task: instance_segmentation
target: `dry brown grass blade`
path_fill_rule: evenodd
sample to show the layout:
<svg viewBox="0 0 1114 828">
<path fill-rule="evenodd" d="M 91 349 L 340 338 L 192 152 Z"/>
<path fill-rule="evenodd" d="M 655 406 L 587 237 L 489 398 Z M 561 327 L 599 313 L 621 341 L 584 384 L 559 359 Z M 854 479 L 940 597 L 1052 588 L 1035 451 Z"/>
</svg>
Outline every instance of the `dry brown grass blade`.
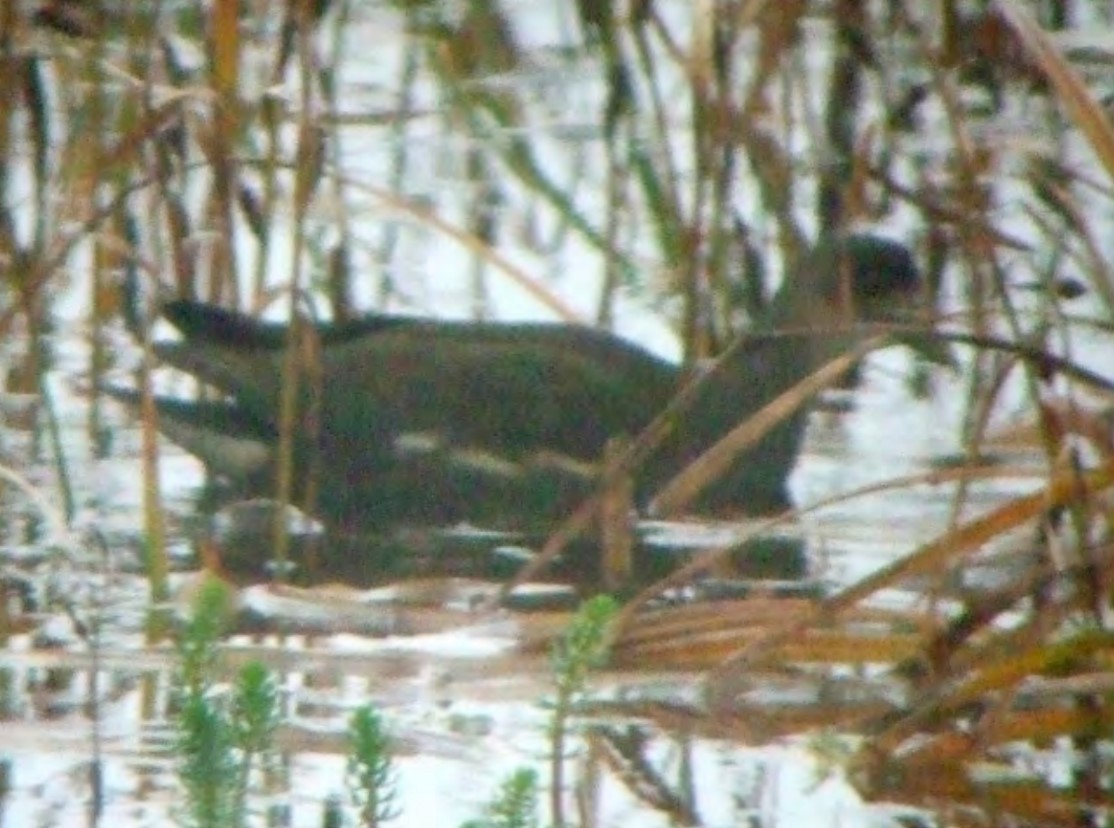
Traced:
<svg viewBox="0 0 1114 828">
<path fill-rule="evenodd" d="M 210 69 L 213 88 L 217 91 L 222 107 L 222 116 L 227 119 L 227 127 L 234 129 L 237 97 L 239 93 L 240 24 L 239 19 L 240 5 L 239 0 L 216 0 L 212 6 L 211 27 L 211 58 Z M 225 131 L 226 146 L 232 146 L 232 134 Z"/>
<path fill-rule="evenodd" d="M 630 516 L 634 509 L 634 485 L 630 475 L 622 472 L 622 462 L 628 450 L 626 438 L 612 438 L 605 448 L 605 478 L 614 480 L 614 484 L 606 488 L 600 496 L 598 518 L 600 545 L 600 564 L 601 580 L 605 591 L 621 590 L 634 577 L 634 530 Z"/>
<path fill-rule="evenodd" d="M 853 665 L 870 664 L 892 664 L 916 657 L 922 642 L 920 635 L 906 634 L 874 634 L 810 631 L 787 643 L 777 651 L 777 660 L 799 664 Z M 682 637 L 618 648 L 613 651 L 613 662 L 621 668 L 697 671 L 714 668 L 742 646 L 764 634 L 766 630 L 725 627 L 719 630 L 687 634 Z"/>
<path fill-rule="evenodd" d="M 994 699 L 1013 700 L 1031 676 L 1077 664 L 1093 670 L 1105 663 L 1106 639 L 1084 636 L 1054 648 L 1046 647 L 1043 630 L 1056 626 L 1066 614 L 1079 609 L 1068 599 L 1042 612 L 1038 623 L 981 639 L 952 659 L 968 666 L 936 674 L 916 692 L 921 700 L 910 711 L 900 714 L 900 696 L 884 691 L 885 682 L 870 681 L 850 695 L 834 696 L 826 688 L 828 671 L 809 672 L 809 664 L 849 668 L 863 662 L 892 666 L 891 678 L 905 686 L 904 665 L 920 663 L 927 649 L 922 633 L 909 631 L 935 629 L 935 616 L 875 609 L 853 609 L 844 615 L 842 628 L 809 631 L 778 648 L 768 662 L 750 665 L 746 685 L 766 700 L 738 702 L 728 720 L 757 734 L 758 720 L 763 739 L 820 727 L 875 733 L 869 749 L 889 755 L 903 754 L 910 745 L 920 745 L 928 732 L 941 728 L 947 730 L 973 710 L 993 707 L 978 725 L 979 744 L 992 745 L 1012 737 L 1084 735 L 1088 730 L 1087 715 L 1062 717 L 1054 709 L 1039 717 L 1033 709 L 993 711 Z M 629 670 L 695 670 L 726 646 L 752 640 L 780 622 L 782 616 L 812 610 L 809 601 L 788 601 L 779 615 L 777 599 L 720 603 L 707 607 L 687 607 L 654 611 L 638 617 L 633 628 L 616 642 L 614 667 Z M 793 683 L 795 696 L 810 693 L 813 701 L 799 702 L 788 710 L 771 701 L 771 689 L 787 679 Z M 1070 703 L 1069 696 L 1081 692 L 1102 692 L 1090 683 L 1087 687 L 1065 686 L 1055 695 L 1049 691 L 1041 693 L 1052 705 Z M 987 629 L 1012 601 L 983 618 L 977 629 Z M 949 730 L 938 738 L 941 751 L 956 749 Z M 969 743 L 976 744 L 969 730 L 963 731 Z M 916 751 L 932 749 L 930 741 Z"/>
<path fill-rule="evenodd" d="M 1028 55 L 1048 80 L 1069 117 L 1083 133 L 1110 180 L 1114 183 L 1114 127 L 1102 106 L 1089 91 L 1083 80 L 1027 11 L 1017 3 L 1006 0 L 997 0 L 995 7 L 999 15 L 1009 26 Z M 1114 289 L 1103 279 L 1095 279 L 1092 284 L 1101 292 L 1108 308 L 1114 307 Z"/>
<path fill-rule="evenodd" d="M 1111 271 L 1111 263 L 1105 258 L 1103 241 L 1096 237 L 1096 232 L 1101 234 L 1105 231 L 1094 225 L 1093 216 L 1086 201 L 1068 185 L 1048 182 L 1040 185 L 1040 191 L 1046 194 L 1045 201 L 1054 204 L 1057 211 L 1071 227 L 1071 237 L 1079 241 L 1079 249 L 1075 256 L 1082 272 L 1086 274 L 1089 282 L 1104 301 L 1107 314 L 1114 313 L 1114 278 Z M 1040 212 L 1031 208 L 1027 211 L 1033 221 L 1048 238 L 1046 245 L 1053 246 L 1062 243 L 1059 239 L 1064 232 Z"/>
<path fill-rule="evenodd" d="M 913 669 L 913 676 L 922 671 L 937 683 L 954 676 L 965 677 L 1006 653 L 1017 653 L 1030 650 L 1046 638 L 1048 629 L 1059 629 L 1069 618 L 1096 619 L 1096 593 L 1103 594 L 1101 584 L 1110 582 L 1114 560 L 1110 543 L 1092 546 L 1080 552 L 1078 561 L 1069 561 L 1063 555 L 1057 562 L 1043 543 L 1034 543 L 1029 549 L 1011 549 L 1006 560 L 999 556 L 995 567 L 1008 566 L 1009 582 L 991 589 L 969 589 L 958 591 L 963 609 L 925 643 L 919 666 Z M 1015 616 L 1010 623 L 998 624 L 1007 613 Z M 1034 598 L 1040 600 L 1037 608 L 1029 607 Z M 1018 623 L 1018 617 L 1030 619 L 1030 623 Z"/>
<path fill-rule="evenodd" d="M 840 732 L 855 732 L 862 720 L 877 720 L 891 710 L 891 705 L 871 699 L 863 699 L 836 704 L 810 703 L 774 708 L 768 705 L 750 705 L 743 703 L 731 721 L 741 719 L 752 732 L 760 736 L 762 743 L 777 739 L 798 737 L 803 733 L 815 733 L 819 731 Z"/>
<path fill-rule="evenodd" d="M 551 311 L 561 322 L 584 323 L 583 317 L 544 283 L 513 263 L 510 259 L 500 253 L 487 241 L 440 216 L 436 211 L 427 208 L 413 200 L 401 197 L 397 194 L 356 179 L 344 179 L 345 186 L 355 191 L 369 195 L 388 207 L 434 229 L 439 233 L 451 238 L 495 268 L 514 284 Z"/>
<path fill-rule="evenodd" d="M 591 700 L 579 708 L 582 714 L 593 717 L 631 719 L 651 722 L 663 732 L 721 740 L 732 740 L 745 744 L 764 744 L 779 738 L 796 736 L 811 731 L 835 728 L 851 732 L 861 720 L 879 720 L 892 709 L 892 705 L 869 698 L 842 701 L 838 704 L 815 701 L 808 703 L 789 702 L 781 704 L 768 700 L 771 694 L 777 695 L 777 676 L 762 676 L 757 683 L 764 686 L 765 698 L 753 704 L 741 703 L 737 714 L 730 717 L 711 717 L 699 706 L 680 702 L 651 700 L 640 698 L 618 701 Z M 812 696 L 819 697 L 815 689 Z"/>
<path fill-rule="evenodd" d="M 674 700 L 668 701 L 644 699 L 617 700 L 589 699 L 577 709 L 585 716 L 604 718 L 623 718 L 651 723 L 663 732 L 716 739 L 733 739 L 742 743 L 758 742 L 759 734 L 749 721 L 734 720 L 726 721 L 713 721 L 696 705 Z"/>
<path fill-rule="evenodd" d="M 1029 56 L 1049 81 L 1070 117 L 1084 134 L 1110 179 L 1114 182 L 1114 129 L 1102 107 L 1090 92 L 1082 79 L 1066 60 L 1055 45 L 1030 15 L 1020 4 L 1011 0 L 997 0 L 994 5 L 999 15 L 1010 27 Z"/>
<path fill-rule="evenodd" d="M 550 564 L 571 540 L 587 529 L 598 514 L 600 493 L 615 483 L 615 474 L 624 474 L 635 471 L 656 447 L 672 430 L 675 419 L 687 411 L 696 399 L 700 389 L 716 377 L 716 368 L 727 364 L 749 345 L 746 336 L 738 338 L 728 350 L 717 359 L 716 366 L 686 383 L 665 408 L 640 433 L 625 452 L 609 466 L 613 472 L 600 481 L 597 493 L 589 497 L 552 532 L 540 553 L 507 582 L 500 596 L 500 600 L 516 587 L 532 578 Z M 700 563 L 681 568 L 654 588 L 643 592 L 621 614 L 618 626 L 625 624 L 633 613 L 632 608 L 640 605 L 670 583 L 675 583 L 687 573 L 699 570 Z M 791 512 L 763 525 L 766 530 L 771 529 L 791 518 Z M 724 556 L 730 551 L 729 547 L 722 550 Z"/>
<path fill-rule="evenodd" d="M 1073 472 L 1062 473 L 1053 478 L 1045 490 L 1009 501 L 986 515 L 957 528 L 905 558 L 854 584 L 828 601 L 827 611 L 838 613 L 879 591 L 909 577 L 939 573 L 948 564 L 979 548 L 982 544 L 1040 516 L 1047 510 L 1071 502 L 1079 495 L 1081 486 L 1094 492 L 1107 488 L 1114 482 L 1114 463 L 1101 471 L 1082 476 Z"/>
<path fill-rule="evenodd" d="M 662 517 L 678 513 L 725 473 L 738 456 L 753 446 L 778 424 L 798 410 L 811 398 L 846 374 L 855 363 L 882 344 L 884 337 L 875 337 L 861 343 L 852 350 L 832 360 L 779 396 L 734 428 L 680 472 L 651 500 L 648 509 L 650 515 Z"/>
<path fill-rule="evenodd" d="M 971 729 L 960 732 L 952 731 L 934 735 L 921 742 L 911 751 L 902 753 L 901 764 L 906 767 L 968 761 L 975 755 L 992 747 L 1013 742 L 1027 742 L 1040 745 L 1065 736 L 1085 736 L 1098 732 L 1108 731 L 1114 723 L 1114 711 L 1087 709 L 1065 705 L 1056 707 L 1014 710 L 989 716 L 986 721 L 977 722 Z"/>
<path fill-rule="evenodd" d="M 807 507 L 777 515 L 758 522 L 737 536 L 731 543 L 702 550 L 695 554 L 691 560 L 665 577 L 642 590 L 624 605 L 616 621 L 615 629 L 625 629 L 628 625 L 642 622 L 644 606 L 654 598 L 670 588 L 682 586 L 701 574 L 712 570 L 719 565 L 737 548 L 748 541 L 775 531 L 780 527 L 802 517 L 861 498 L 889 491 L 898 491 L 917 486 L 929 485 L 934 486 L 957 482 L 1028 479 L 1043 481 L 1047 478 L 1046 470 L 1019 466 L 962 466 L 917 473 L 876 483 L 824 499 Z M 785 613 L 780 613 L 780 620 L 784 622 Z M 811 612 L 817 610 L 813 603 Z"/>
<path fill-rule="evenodd" d="M 1038 781 L 983 781 L 974 779 L 964 763 L 943 763 L 905 769 L 898 763 L 883 760 L 875 770 L 876 780 L 857 786 L 864 796 L 876 801 L 900 802 L 936 810 L 945 802 L 950 806 L 949 812 L 955 814 L 971 808 L 974 814 L 966 824 L 976 825 L 999 824 L 1016 824 L 1005 820 L 1007 816 L 1022 820 L 1022 824 L 1049 826 L 1079 826 L 1082 812 L 1091 807 L 1110 807 L 1110 798 L 1099 796 L 1085 798 L 1075 791 L 1059 793 Z"/>
<path fill-rule="evenodd" d="M 814 603 L 808 599 L 754 597 L 736 601 L 712 601 L 646 611 L 637 615 L 621 632 L 615 643 L 615 647 L 636 646 L 646 642 L 683 635 L 689 632 L 720 628 L 725 623 L 760 626 L 771 624 L 783 619 L 786 614 L 795 614 L 808 610 Z"/>
<path fill-rule="evenodd" d="M 768 126 L 768 82 L 776 77 L 774 70 L 789 52 L 805 4 L 797 0 L 777 4 L 774 10 L 767 9 L 763 19 L 777 21 L 769 25 L 763 25 L 754 79 L 741 110 L 733 113 L 732 127 L 745 148 L 760 191 L 763 205 L 769 214 L 777 218 L 778 240 L 785 262 L 791 266 L 807 246 L 806 237 L 795 214 L 794 189 L 795 174 L 793 154 Z"/>
<path fill-rule="evenodd" d="M 946 342 L 965 345 L 981 350 L 998 352 L 1014 355 L 1040 369 L 1042 373 L 1049 375 L 1061 375 L 1077 381 L 1101 393 L 1108 394 L 1114 393 L 1114 380 L 1073 361 L 1058 355 L 1047 349 L 987 334 L 973 334 L 962 331 L 937 331 L 933 336 Z"/>
<path fill-rule="evenodd" d="M 1016 687 L 1021 681 L 1029 676 L 1057 670 L 1070 670 L 1073 665 L 1080 665 L 1087 662 L 1097 653 L 1114 651 L 1114 633 L 1094 631 L 1086 632 L 1062 642 L 1048 644 L 1037 636 L 1029 649 L 1019 651 L 985 664 L 972 675 L 966 676 L 955 689 L 947 694 L 946 703 L 953 708 L 975 701 L 986 695 Z"/>
<path fill-rule="evenodd" d="M 176 96 L 162 104 L 144 112 L 142 117 L 136 122 L 96 159 L 96 168 L 84 171 L 87 174 L 100 179 L 117 171 L 129 169 L 137 163 L 144 163 L 144 158 L 142 154 L 151 142 L 158 139 L 161 133 L 181 117 L 182 106 L 185 96 Z"/>
<path fill-rule="evenodd" d="M 589 748 L 593 755 L 599 756 L 618 781 L 626 787 L 627 791 L 651 808 L 669 819 L 670 824 L 687 825 L 698 825 L 699 821 L 693 812 L 690 797 L 684 795 L 665 779 L 655 765 L 648 760 L 647 753 L 653 745 L 642 729 L 617 728 L 605 726 L 593 726 L 588 732 Z"/>
<path fill-rule="evenodd" d="M 961 675 L 978 668 L 981 662 L 999 652 L 1015 651 L 1020 647 L 1029 646 L 1031 628 L 1011 624 L 1004 629 L 994 627 L 1002 616 L 1048 588 L 1055 578 L 1039 561 L 1033 566 L 1025 567 L 1023 562 L 1018 561 L 1021 570 L 1007 587 L 988 594 L 978 593 L 967 597 L 962 613 L 925 642 L 919 663 L 935 683 L 953 675 Z M 1054 612 L 1046 607 L 1040 616 L 1045 624 L 1052 623 Z M 1056 605 L 1062 613 L 1071 610 L 1064 603 Z M 970 642 L 981 635 L 977 646 L 969 646 Z"/>
<path fill-rule="evenodd" d="M 147 554 L 145 564 L 153 608 L 163 606 L 169 597 L 169 562 L 166 551 L 166 526 L 159 471 L 159 456 L 157 430 L 158 418 L 151 378 L 153 355 L 150 339 L 145 336 L 143 344 L 143 359 L 137 375 L 140 397 L 143 531 Z M 160 611 L 153 611 L 148 615 L 147 644 L 161 641 L 168 630 L 168 615 Z"/>
<path fill-rule="evenodd" d="M 895 752 L 909 740 L 918 740 L 927 732 L 953 727 L 957 717 L 979 705 L 993 705 L 995 699 L 1010 699 L 1028 677 L 1058 670 L 1069 670 L 1076 666 L 1090 666 L 1090 657 L 1111 647 L 1110 636 L 1105 634 L 1084 635 L 1073 640 L 1048 646 L 1036 630 L 1017 652 L 991 652 L 986 655 L 986 664 L 959 678 L 952 685 L 942 679 L 936 688 L 926 688 L 915 708 L 887 726 L 872 739 L 871 749 L 886 753 Z"/>
<path fill-rule="evenodd" d="M 790 621 L 764 638 L 743 648 L 709 675 L 709 695 L 714 709 L 728 709 L 736 686 L 754 661 L 773 655 L 773 651 L 808 629 L 818 625 L 826 625 L 863 600 L 910 577 L 942 572 L 947 565 L 957 562 L 986 542 L 1036 518 L 1055 506 L 1065 504 L 1078 498 L 1083 490 L 1094 492 L 1108 488 L 1114 481 L 1114 462 L 1099 471 L 1081 476 L 1071 473 L 1056 475 L 1044 490 L 1012 500 L 983 516 L 964 524 L 906 557 L 857 582 L 831 598 L 819 603 L 816 609 L 802 618 Z"/>
<path fill-rule="evenodd" d="M 712 668 L 744 643 L 756 640 L 781 624 L 786 618 L 812 611 L 816 602 L 804 599 L 756 598 L 721 601 L 654 610 L 638 615 L 620 634 L 613 645 L 612 658 L 615 666 L 627 669 L 695 670 Z M 834 664 L 851 663 L 894 663 L 915 657 L 922 645 L 921 636 L 908 633 L 922 624 L 913 614 L 876 609 L 849 611 L 847 619 L 849 627 L 856 625 L 858 631 L 829 630 L 811 631 L 779 651 L 779 658 L 785 662 Z"/>
</svg>

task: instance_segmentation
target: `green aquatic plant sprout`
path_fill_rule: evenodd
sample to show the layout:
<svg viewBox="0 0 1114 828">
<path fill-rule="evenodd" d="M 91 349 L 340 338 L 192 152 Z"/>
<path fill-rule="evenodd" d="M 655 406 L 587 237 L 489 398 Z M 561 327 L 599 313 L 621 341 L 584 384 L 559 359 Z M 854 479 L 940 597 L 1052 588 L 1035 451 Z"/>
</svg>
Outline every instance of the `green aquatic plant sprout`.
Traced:
<svg viewBox="0 0 1114 828">
<path fill-rule="evenodd" d="M 227 585 L 215 580 L 206 583 L 197 596 L 192 614 L 183 627 L 178 643 L 179 665 L 177 676 L 178 711 L 175 750 L 186 801 L 183 823 L 200 828 L 233 828 L 247 824 L 248 798 L 255 769 L 265 763 L 273 750 L 275 733 L 280 722 L 279 692 L 273 674 L 262 663 L 250 662 L 241 669 L 229 694 L 216 685 L 219 640 L 226 628 L 230 614 L 230 594 Z"/>
<path fill-rule="evenodd" d="M 607 657 L 609 641 L 607 634 L 610 621 L 618 613 L 619 603 L 612 596 L 601 595 L 592 598 L 582 604 L 565 634 L 555 643 L 551 659 L 557 683 L 558 698 L 557 707 L 563 702 L 573 703 L 585 690 L 587 679 L 591 671 L 603 665 Z"/>
<path fill-rule="evenodd" d="M 232 597 L 230 587 L 218 579 L 207 579 L 198 592 L 194 601 L 191 614 L 180 628 L 176 643 L 179 661 L 179 669 L 176 677 L 179 681 L 178 692 L 184 696 L 204 695 L 210 690 L 217 657 L 217 645 L 228 624 L 231 615 Z"/>
<path fill-rule="evenodd" d="M 363 828 L 376 828 L 396 818 L 401 813 L 397 803 L 397 772 L 390 755 L 391 741 L 381 716 L 371 705 L 357 709 L 351 719 L 348 732 L 350 754 L 347 765 L 347 785 L 352 800 L 359 810 L 359 825 Z"/>
<path fill-rule="evenodd" d="M 237 769 L 231 729 L 219 706 L 204 694 L 191 694 L 185 699 L 177 720 L 178 736 L 174 748 L 178 757 L 179 775 L 185 794 L 185 812 L 182 819 L 185 824 L 197 828 L 217 828 L 221 826 L 237 826 L 243 823 L 237 814 L 234 781 Z"/>
<path fill-rule="evenodd" d="M 539 824 L 537 813 L 538 805 L 538 778 L 535 770 L 528 768 L 520 768 L 513 772 L 502 784 L 496 797 L 485 809 L 485 814 L 482 818 L 462 823 L 461 828 L 538 828 Z"/>
<path fill-rule="evenodd" d="M 551 814 L 554 826 L 564 826 L 563 792 L 565 784 L 564 762 L 569 732 L 569 722 L 577 704 L 584 697 L 590 673 L 605 664 L 610 644 L 609 630 L 611 621 L 618 612 L 619 606 L 616 600 L 606 594 L 591 598 L 582 604 L 564 635 L 555 642 L 551 659 L 555 675 L 556 689 L 550 726 L 551 772 Z"/>
</svg>

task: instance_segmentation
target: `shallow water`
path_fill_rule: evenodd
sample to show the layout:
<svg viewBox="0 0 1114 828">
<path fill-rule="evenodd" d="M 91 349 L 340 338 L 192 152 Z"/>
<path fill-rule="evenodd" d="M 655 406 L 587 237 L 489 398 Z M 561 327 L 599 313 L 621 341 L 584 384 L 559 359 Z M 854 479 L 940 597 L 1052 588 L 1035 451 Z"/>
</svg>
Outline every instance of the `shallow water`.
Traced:
<svg viewBox="0 0 1114 828">
<path fill-rule="evenodd" d="M 118 455 L 74 471 L 83 525 L 103 535 L 106 551 L 102 560 L 89 532 L 71 532 L 68 552 L 85 562 L 29 563 L 41 545 L 9 543 L 5 551 L 25 550 L 20 568 L 33 572 L 34 593 L 50 588 L 66 594 L 77 619 L 100 618 L 101 647 L 95 657 L 64 614 L 26 615 L 28 633 L 15 635 L 0 660 L 7 683 L 2 748 L 12 774 L 12 789 L 4 801 L 4 825 L 79 824 L 88 805 L 88 763 L 95 752 L 105 763 L 106 819 L 137 825 L 156 824 L 174 798 L 170 727 L 164 718 L 170 653 L 142 645 L 145 586 L 135 571 L 139 524 L 137 433 L 122 417 L 115 441 Z M 545 668 L 500 660 L 516 639 L 515 626 L 483 624 L 451 632 L 381 637 L 397 617 L 370 609 L 361 596 L 342 594 L 333 599 L 284 598 L 257 588 L 243 595 L 257 617 L 333 633 L 311 637 L 258 635 L 233 639 L 230 651 L 260 656 L 280 671 L 289 716 L 282 740 L 294 783 L 293 825 L 316 825 L 325 797 L 340 793 L 341 729 L 350 709 L 374 697 L 401 735 L 406 825 L 431 824 L 429 780 L 434 780 L 433 802 L 454 804 L 461 814 L 473 813 L 507 773 L 533 753 L 544 753 L 544 714 L 531 703 L 546 693 Z M 914 400 L 902 387 L 908 364 L 901 356 L 885 356 L 871 363 L 864 386 L 841 398 L 849 410 L 816 412 L 792 487 L 802 507 L 834 494 L 925 469 L 932 459 L 956 451 L 954 381 L 941 375 L 935 396 Z M 808 516 L 789 532 L 806 538 L 815 582 L 834 589 L 933 538 L 947 522 L 953 506 L 950 487 L 918 486 L 840 503 Z M 171 444 L 161 446 L 161 466 L 172 548 L 187 556 L 190 544 L 181 533 L 190 520 L 200 467 Z M 707 766 L 702 779 L 725 777 L 736 790 L 750 771 L 738 747 L 710 744 L 698 748 L 697 761 Z M 671 525 L 657 529 L 697 547 L 720 541 L 738 527 Z M 646 675 L 634 683 L 642 693 L 689 694 L 695 677 L 661 680 Z M 979 489 L 969 498 L 980 509 L 1026 487 L 1012 483 Z M 185 557 L 175 583 L 179 602 L 188 600 L 191 565 Z M 738 814 L 713 797 L 708 807 L 722 812 L 711 824 L 729 824 Z M 793 790 L 798 772 L 782 768 L 779 784 Z M 29 479 L 49 480 L 46 470 L 32 466 Z M 70 431 L 81 429 L 80 416 L 65 421 Z M 528 732 L 539 734 L 533 747 L 523 741 Z"/>
</svg>

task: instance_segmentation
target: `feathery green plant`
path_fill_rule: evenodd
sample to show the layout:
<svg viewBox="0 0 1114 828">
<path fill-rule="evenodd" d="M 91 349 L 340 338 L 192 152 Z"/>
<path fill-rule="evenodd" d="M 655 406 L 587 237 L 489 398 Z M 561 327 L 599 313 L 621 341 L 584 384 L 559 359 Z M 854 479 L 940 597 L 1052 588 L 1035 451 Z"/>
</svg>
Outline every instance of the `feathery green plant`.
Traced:
<svg viewBox="0 0 1114 828">
<path fill-rule="evenodd" d="M 179 640 L 178 705 L 176 752 L 179 758 L 179 773 L 186 795 L 185 823 L 200 828 L 235 828 L 246 824 L 251 776 L 257 762 L 265 762 L 272 749 L 275 733 L 280 722 L 278 690 L 272 672 L 256 661 L 243 666 L 229 695 L 220 693 L 215 683 L 218 656 L 217 645 L 229 618 L 230 598 L 229 587 L 214 579 L 203 586 Z"/>
<path fill-rule="evenodd" d="M 227 721 L 216 703 L 207 696 L 198 694 L 186 697 L 178 717 L 178 737 L 175 749 L 179 757 L 179 776 L 185 791 L 186 806 L 185 823 L 198 828 L 215 828 L 238 825 L 234 803 L 233 781 L 236 776 L 236 767 L 231 730 Z"/>
<path fill-rule="evenodd" d="M 551 816 L 555 827 L 564 825 L 563 791 L 565 786 L 564 762 L 569 731 L 569 722 L 577 704 L 585 696 L 589 674 L 604 664 L 610 644 L 609 625 L 620 609 L 618 604 L 611 596 L 600 595 L 586 601 L 578 610 L 564 636 L 555 641 L 551 658 L 556 680 L 556 690 L 549 730 L 551 755 Z"/>
<path fill-rule="evenodd" d="M 494 800 L 487 806 L 483 817 L 463 823 L 460 828 L 538 828 L 539 824 L 537 815 L 538 801 L 538 778 L 535 769 L 521 768 L 513 772 L 502 784 Z"/>
<path fill-rule="evenodd" d="M 350 795 L 360 812 L 359 823 L 364 828 L 376 828 L 396 818 L 400 812 L 397 806 L 397 773 L 390 755 L 390 738 L 386 731 L 382 716 L 370 705 L 357 709 L 351 719 L 348 732 L 351 751 L 347 766 L 347 782 Z"/>
</svg>

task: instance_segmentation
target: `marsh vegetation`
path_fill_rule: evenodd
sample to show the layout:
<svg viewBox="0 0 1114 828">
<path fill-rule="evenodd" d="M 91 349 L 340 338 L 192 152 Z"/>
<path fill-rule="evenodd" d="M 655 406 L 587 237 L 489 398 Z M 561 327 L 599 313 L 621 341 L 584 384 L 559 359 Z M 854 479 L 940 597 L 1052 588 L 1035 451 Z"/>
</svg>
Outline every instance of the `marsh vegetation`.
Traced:
<svg viewBox="0 0 1114 828">
<path fill-rule="evenodd" d="M 181 809 L 208 767 L 178 730 L 185 710 L 222 739 L 228 732 L 199 702 L 233 697 L 227 679 L 248 661 L 268 665 L 237 685 L 257 699 L 277 692 L 283 723 L 264 722 L 272 765 L 247 772 L 213 818 L 308 825 L 393 817 L 415 826 L 541 811 L 547 824 L 612 824 L 633 810 L 649 822 L 716 825 L 777 819 L 763 793 L 777 786 L 733 764 L 748 746 L 797 744 L 866 803 L 893 803 L 926 824 L 1105 825 L 1111 804 L 1110 531 L 1114 172 L 1110 9 L 1091 1 L 506 2 L 53 2 L 5 5 L 0 13 L 0 369 L 0 821 L 4 824 L 162 824 Z M 628 581 L 631 525 L 623 496 L 624 446 L 589 492 L 495 578 L 427 577 L 437 554 L 426 537 L 383 554 L 421 565 L 367 564 L 378 589 L 293 585 L 283 564 L 262 584 L 237 583 L 234 619 L 206 644 L 206 679 L 183 679 L 182 631 L 198 580 L 225 573 L 220 532 L 197 531 L 201 468 L 159 439 L 153 392 L 193 396 L 196 382 L 158 372 L 150 344 L 167 298 L 198 300 L 291 325 L 259 369 L 289 388 L 327 331 L 373 312 L 485 322 L 572 321 L 615 332 L 690 370 L 761 329 L 780 284 L 821 240 L 867 230 L 908 246 L 926 283 L 915 331 L 950 349 L 952 368 L 852 348 L 742 425 L 728 452 L 743 451 L 858 363 L 864 389 L 830 394 L 812 429 L 791 509 L 751 524 L 659 510 L 689 542 L 682 564 Z M 572 608 L 512 599 L 573 543 L 588 543 L 619 604 L 596 624 L 582 660 L 568 657 Z M 747 578 L 728 567 L 744 541 L 795 525 L 808 535 L 809 587 Z M 274 421 L 276 500 L 304 495 L 296 431 L 284 407 Z M 259 536 L 280 565 L 321 551 L 280 530 L 271 510 Z M 337 801 L 345 774 L 390 780 L 398 799 Z M 377 763 L 379 718 L 352 712 L 370 700 L 385 709 L 399 775 Z M 137 388 L 135 417 L 105 390 Z M 367 761 L 341 759 L 350 725 Z M 715 461 L 684 479 L 715 489 Z M 474 534 L 468 555 L 491 556 L 492 543 Z M 227 755 L 255 758 L 244 741 Z"/>
</svg>

